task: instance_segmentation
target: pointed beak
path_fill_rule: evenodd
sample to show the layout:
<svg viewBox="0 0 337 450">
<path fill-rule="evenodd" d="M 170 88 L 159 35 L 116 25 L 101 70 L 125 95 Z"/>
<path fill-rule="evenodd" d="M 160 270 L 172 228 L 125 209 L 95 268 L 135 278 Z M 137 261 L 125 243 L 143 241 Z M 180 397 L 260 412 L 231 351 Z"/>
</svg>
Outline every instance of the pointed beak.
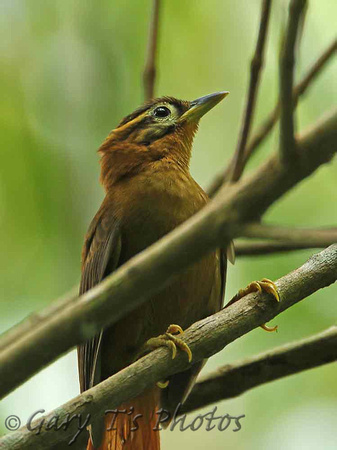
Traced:
<svg viewBox="0 0 337 450">
<path fill-rule="evenodd" d="M 229 94 L 228 90 L 207 95 L 190 102 L 190 108 L 180 117 L 179 121 L 181 122 L 185 121 L 190 122 L 196 122 L 205 114 L 222 100 Z"/>
</svg>

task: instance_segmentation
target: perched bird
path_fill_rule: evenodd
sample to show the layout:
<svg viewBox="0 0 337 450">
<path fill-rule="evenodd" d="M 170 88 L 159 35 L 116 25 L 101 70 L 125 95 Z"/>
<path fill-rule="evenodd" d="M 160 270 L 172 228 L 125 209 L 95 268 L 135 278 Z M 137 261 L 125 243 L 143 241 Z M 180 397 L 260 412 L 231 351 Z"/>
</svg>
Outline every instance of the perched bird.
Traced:
<svg viewBox="0 0 337 450">
<path fill-rule="evenodd" d="M 118 267 L 179 225 L 198 211 L 208 202 L 208 196 L 190 175 L 189 166 L 193 139 L 198 127 L 199 119 L 225 97 L 228 92 L 218 92 L 190 102 L 164 97 L 149 101 L 122 120 L 118 126 L 110 133 L 99 149 L 101 168 L 101 180 L 107 195 L 88 229 L 82 254 L 82 275 L 80 287 L 80 294 L 90 289 Z M 134 362 L 141 352 L 156 347 L 156 336 L 163 335 L 158 340 L 158 346 L 168 344 L 175 352 L 177 344 L 190 355 L 189 350 L 180 345 L 178 333 L 196 321 L 216 312 L 221 308 L 225 284 L 226 259 L 223 253 L 219 250 L 210 253 L 175 277 L 174 281 L 147 302 L 85 344 L 78 346 L 78 358 L 80 386 L 82 392 Z M 157 386 L 117 409 L 134 409 L 134 414 L 141 414 L 137 431 L 132 431 L 131 414 L 117 414 L 112 429 L 107 431 L 111 422 L 111 417 L 97 417 L 91 427 L 87 449 L 120 449 L 149 450 L 160 449 L 159 432 L 153 429 L 157 420 L 156 411 L 160 406 L 171 412 L 187 395 L 202 365 L 198 362 L 187 371 L 170 377 L 168 385 L 164 390 Z"/>
<path fill-rule="evenodd" d="M 164 97 L 149 101 L 122 120 L 118 126 L 111 132 L 99 149 L 101 168 L 101 180 L 107 195 L 88 229 L 82 254 L 82 277 L 80 287 L 80 294 L 90 289 L 118 267 L 172 230 L 201 209 L 208 201 L 207 195 L 191 176 L 189 169 L 193 138 L 198 128 L 199 119 L 219 102 L 227 96 L 228 92 L 218 92 L 190 102 Z M 191 360 L 192 356 L 189 349 L 179 338 L 179 334 L 193 323 L 221 309 L 225 286 L 226 260 L 225 252 L 219 249 L 208 254 L 175 277 L 172 283 L 144 304 L 113 325 L 103 330 L 90 341 L 78 347 L 78 356 L 80 387 L 82 392 L 129 365 L 145 352 L 161 345 L 167 345 L 174 353 L 180 349 L 186 352 L 186 356 Z M 160 448 L 159 433 L 155 428 L 158 408 L 163 408 L 172 414 L 176 408 L 187 396 L 203 363 L 194 363 L 190 369 L 169 378 L 164 385 L 159 384 L 117 409 L 131 411 L 140 417 L 135 428 L 131 414 L 118 414 L 112 419 L 109 415 L 95 418 L 89 429 L 90 434 L 87 449 L 155 450 Z"/>
</svg>

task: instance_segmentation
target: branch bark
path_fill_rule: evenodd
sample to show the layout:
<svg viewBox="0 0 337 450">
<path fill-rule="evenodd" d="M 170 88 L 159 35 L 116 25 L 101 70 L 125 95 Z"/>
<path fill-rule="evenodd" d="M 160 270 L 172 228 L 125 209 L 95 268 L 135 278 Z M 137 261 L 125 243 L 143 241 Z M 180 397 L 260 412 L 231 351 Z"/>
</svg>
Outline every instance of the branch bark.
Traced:
<svg viewBox="0 0 337 450">
<path fill-rule="evenodd" d="M 196 384 L 186 402 L 181 408 L 180 413 L 184 414 L 219 401 L 239 396 L 250 389 L 281 378 L 323 365 L 337 360 L 337 327 L 333 326 L 321 333 L 293 343 L 282 346 L 257 356 L 232 364 L 222 366 L 212 373 L 200 379 Z"/>
<path fill-rule="evenodd" d="M 208 252 L 220 246 L 226 245 L 236 234 L 242 223 L 258 219 L 267 209 L 273 203 L 292 187 L 315 171 L 320 165 L 329 161 L 337 150 L 335 144 L 337 136 L 337 111 L 325 119 L 299 139 L 299 165 L 297 170 L 284 169 L 276 153 L 252 175 L 229 188 L 223 188 L 215 198 L 201 211 L 161 240 L 133 258 L 93 289 L 89 291 L 56 314 L 30 329 L 24 336 L 3 350 L 0 355 L 1 379 L 0 395 L 4 396 L 46 365 L 76 345 L 87 340 L 104 327 L 116 321 L 159 291 L 171 281 L 174 275 Z M 28 366 L 25 361 L 31 361 Z"/>
<path fill-rule="evenodd" d="M 235 252 L 236 256 L 253 256 L 304 249 L 315 249 L 328 247 L 330 245 L 337 242 L 337 228 L 303 229 L 273 227 L 268 225 L 256 224 L 251 224 L 241 228 L 240 234 L 243 236 L 267 239 L 277 239 L 277 241 L 267 242 L 263 241 L 249 242 L 235 241 Z M 18 340 L 33 328 L 40 325 L 55 314 L 77 300 L 78 296 L 78 286 L 75 286 L 70 292 L 54 302 L 47 308 L 40 312 L 35 312 L 16 325 L 11 328 L 1 336 L 0 345 L 0 351 Z"/>
<path fill-rule="evenodd" d="M 278 304 L 265 293 L 255 293 L 251 294 L 216 314 L 194 324 L 184 333 L 183 339 L 189 346 L 192 351 L 194 363 L 215 354 L 239 337 L 271 319 L 280 313 L 314 292 L 335 282 L 337 278 L 337 244 L 311 257 L 304 265 L 276 281 L 281 300 Z M 58 416 L 58 423 L 63 423 L 76 414 L 81 414 L 83 418 L 88 414 L 95 419 L 107 409 L 114 409 L 124 402 L 133 398 L 158 381 L 164 379 L 173 374 L 187 369 L 189 365 L 185 352 L 178 352 L 177 357 L 172 361 L 169 350 L 162 347 L 152 352 L 101 383 L 43 417 L 45 426 L 53 417 Z M 1 448 L 15 450 L 33 449 L 38 450 L 52 447 L 56 442 L 69 438 L 74 435 L 74 427 L 70 427 L 59 432 L 50 432 L 44 426 L 38 436 L 24 427 L 17 432 L 5 436 L 0 442 Z M 33 423 L 33 427 L 38 424 Z"/>
<path fill-rule="evenodd" d="M 146 100 L 153 98 L 154 94 L 154 90 L 156 74 L 156 59 L 158 39 L 159 9 L 160 11 L 160 0 L 153 0 L 152 15 L 149 28 L 149 34 L 148 41 L 147 54 L 146 61 L 143 74 L 144 94 Z"/>
<path fill-rule="evenodd" d="M 271 0 L 263 0 L 262 5 L 259 30 L 255 52 L 251 63 L 249 88 L 246 106 L 244 112 L 238 143 L 231 165 L 233 169 L 230 179 L 231 183 L 238 181 L 242 174 L 245 166 L 244 157 L 245 149 L 249 135 L 250 130 L 253 119 L 256 100 L 258 89 L 260 74 L 263 64 L 264 51 L 270 15 L 271 5 Z"/>
<path fill-rule="evenodd" d="M 293 102 L 293 82 L 295 62 L 295 48 L 301 20 L 303 16 L 306 4 L 306 0 L 291 0 L 289 8 L 289 15 L 287 27 L 280 55 L 279 77 L 280 93 L 280 150 L 283 163 L 290 164 L 296 160 L 296 149 L 293 114 L 294 107 Z"/>
</svg>

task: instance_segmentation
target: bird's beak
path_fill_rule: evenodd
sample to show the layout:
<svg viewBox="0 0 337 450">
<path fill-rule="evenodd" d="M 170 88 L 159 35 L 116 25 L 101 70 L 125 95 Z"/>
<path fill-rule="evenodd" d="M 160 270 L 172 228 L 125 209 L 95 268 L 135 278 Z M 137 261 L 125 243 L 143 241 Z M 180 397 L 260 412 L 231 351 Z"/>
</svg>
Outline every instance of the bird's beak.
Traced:
<svg viewBox="0 0 337 450">
<path fill-rule="evenodd" d="M 216 105 L 229 94 L 228 90 L 207 95 L 190 102 L 190 106 L 188 110 L 180 117 L 179 122 L 196 122 L 205 114 Z"/>
</svg>

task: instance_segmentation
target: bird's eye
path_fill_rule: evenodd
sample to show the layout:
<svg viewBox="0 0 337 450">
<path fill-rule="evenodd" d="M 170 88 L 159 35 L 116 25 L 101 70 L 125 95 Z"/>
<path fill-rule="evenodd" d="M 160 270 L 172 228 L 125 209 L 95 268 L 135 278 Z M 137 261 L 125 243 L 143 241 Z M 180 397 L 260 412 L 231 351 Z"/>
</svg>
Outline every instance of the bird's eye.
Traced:
<svg viewBox="0 0 337 450">
<path fill-rule="evenodd" d="M 171 112 L 168 107 L 162 106 L 160 106 L 156 108 L 153 113 L 155 117 L 159 118 L 163 118 L 168 117 L 171 113 Z"/>
</svg>

